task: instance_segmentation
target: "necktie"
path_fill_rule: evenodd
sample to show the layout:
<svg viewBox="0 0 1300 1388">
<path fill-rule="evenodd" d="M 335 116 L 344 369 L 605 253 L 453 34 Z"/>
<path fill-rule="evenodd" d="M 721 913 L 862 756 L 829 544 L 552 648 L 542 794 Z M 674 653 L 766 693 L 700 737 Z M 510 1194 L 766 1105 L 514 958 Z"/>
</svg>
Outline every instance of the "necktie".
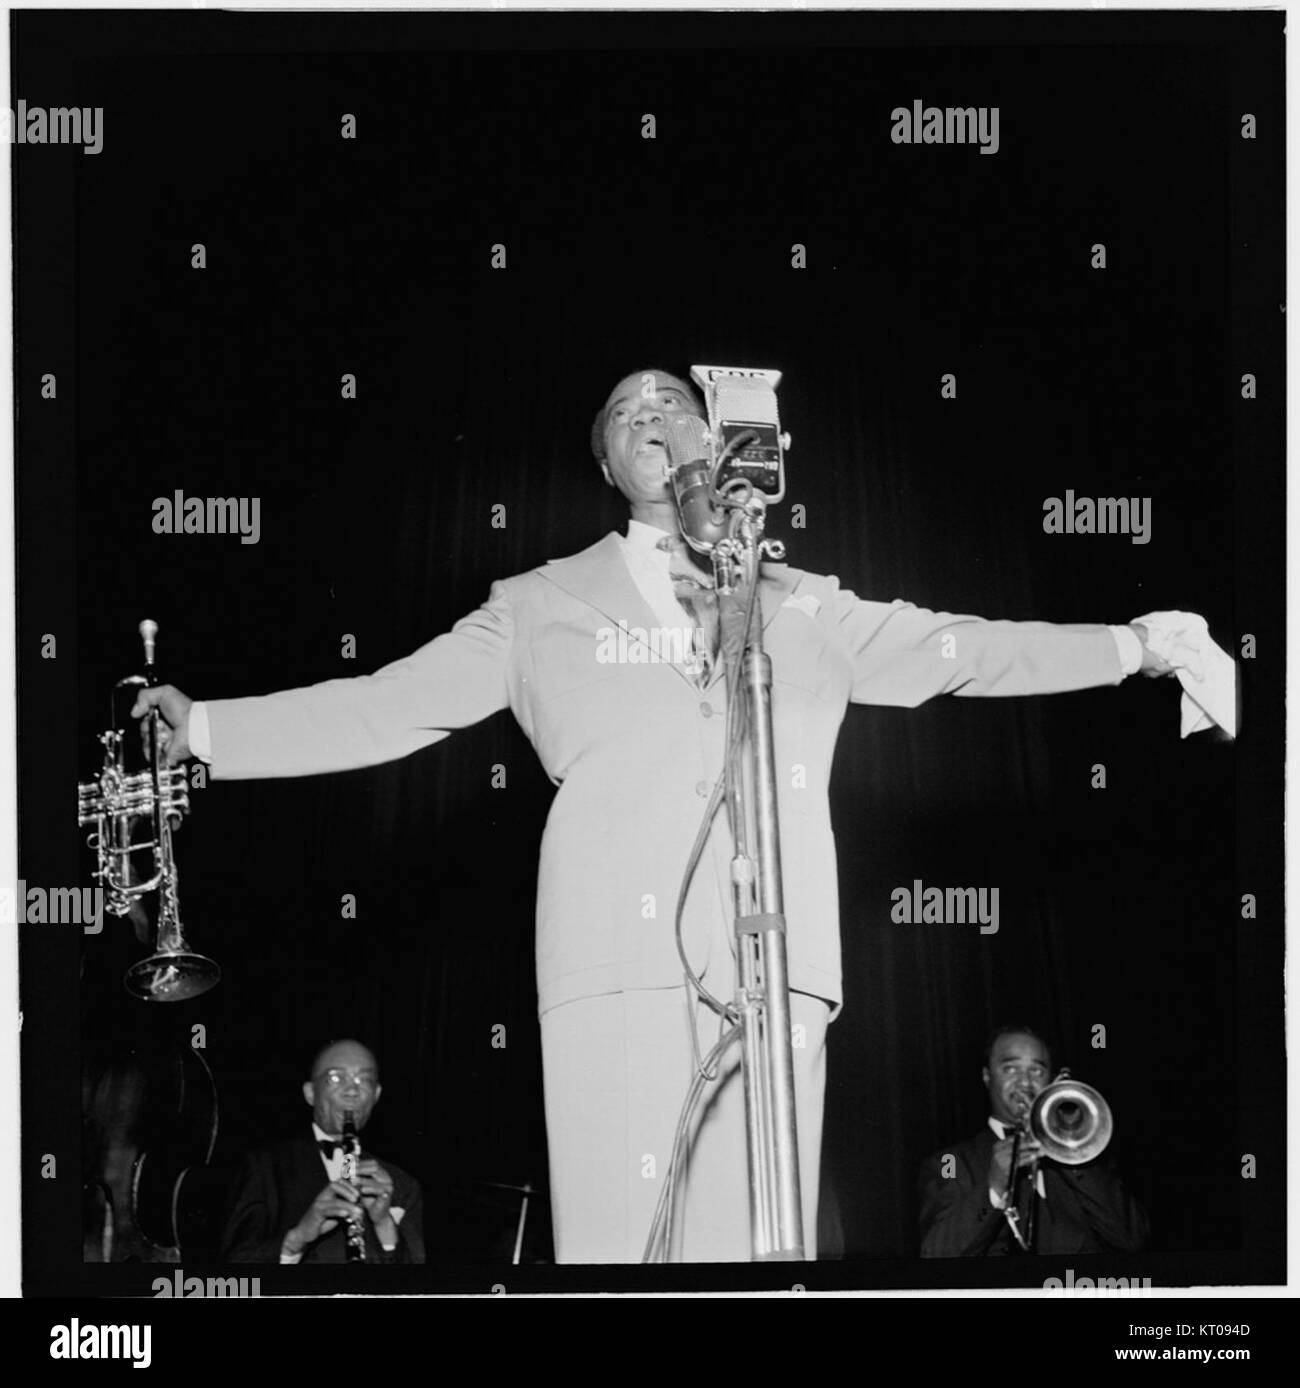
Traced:
<svg viewBox="0 0 1300 1388">
<path fill-rule="evenodd" d="M 711 577 L 695 567 L 685 556 L 686 542 L 679 536 L 665 535 L 655 547 L 669 553 L 669 574 L 675 596 L 692 618 L 696 630 L 703 633 L 702 648 L 699 652 L 700 666 L 696 681 L 702 686 L 707 684 L 718 649 L 719 622 L 716 595 Z"/>
</svg>

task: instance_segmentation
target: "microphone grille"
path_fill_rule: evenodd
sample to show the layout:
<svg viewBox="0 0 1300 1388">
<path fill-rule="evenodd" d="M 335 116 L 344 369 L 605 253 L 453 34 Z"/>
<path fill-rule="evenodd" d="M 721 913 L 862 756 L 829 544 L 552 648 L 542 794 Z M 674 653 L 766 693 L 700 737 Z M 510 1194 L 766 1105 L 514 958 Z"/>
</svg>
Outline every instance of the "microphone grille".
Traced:
<svg viewBox="0 0 1300 1388">
<path fill-rule="evenodd" d="M 672 416 L 668 419 L 665 434 L 670 466 L 676 467 L 710 457 L 710 439 L 707 421 L 693 415 L 681 414 Z"/>
</svg>

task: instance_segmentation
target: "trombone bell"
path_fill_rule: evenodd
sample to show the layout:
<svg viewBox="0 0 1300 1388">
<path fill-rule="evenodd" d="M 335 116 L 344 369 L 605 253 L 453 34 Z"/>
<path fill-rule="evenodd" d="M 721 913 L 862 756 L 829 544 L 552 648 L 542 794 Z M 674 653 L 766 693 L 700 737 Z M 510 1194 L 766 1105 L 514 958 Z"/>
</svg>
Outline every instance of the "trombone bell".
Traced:
<svg viewBox="0 0 1300 1388">
<path fill-rule="evenodd" d="M 1063 1070 L 1058 1078 L 1039 1093 L 1031 1109 L 1029 1121 L 1031 1132 L 1043 1149 L 1043 1156 L 1062 1165 L 1080 1165 L 1094 1159 L 1104 1151 L 1113 1134 L 1113 1119 L 1110 1106 L 1096 1089 L 1070 1078 L 1068 1070 Z"/>
</svg>

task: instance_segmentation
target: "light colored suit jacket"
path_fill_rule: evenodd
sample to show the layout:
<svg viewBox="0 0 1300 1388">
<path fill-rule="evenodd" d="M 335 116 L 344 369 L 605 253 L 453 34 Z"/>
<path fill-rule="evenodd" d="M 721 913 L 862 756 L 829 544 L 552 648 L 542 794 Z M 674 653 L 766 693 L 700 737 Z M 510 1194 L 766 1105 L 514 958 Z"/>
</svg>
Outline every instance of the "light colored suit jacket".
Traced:
<svg viewBox="0 0 1300 1388">
<path fill-rule="evenodd" d="M 536 948 L 540 1010 L 604 992 L 675 987 L 683 978 L 672 931 L 680 881 L 711 789 L 723 766 L 726 682 L 719 668 L 703 692 L 678 665 L 653 661 L 634 633 L 626 647 L 644 661 L 601 662 L 620 620 L 630 629 L 655 626 L 612 533 L 582 553 L 493 584 L 487 603 L 428 644 L 373 674 L 264 696 L 209 702 L 213 776 L 218 779 L 300 776 L 359 768 L 403 757 L 509 706 L 559 789 L 548 816 L 539 865 Z M 841 995 L 836 862 L 827 791 L 836 739 L 848 702 L 912 707 L 938 694 L 1005 696 L 1067 691 L 1121 682 L 1115 639 L 1105 626 L 993 621 L 859 599 L 832 578 L 767 564 L 761 586 L 765 642 L 774 669 L 773 719 L 791 988 L 839 1003 Z M 687 900 L 683 931 L 692 965 L 704 975 L 728 940 L 730 831 L 720 811 Z"/>
</svg>

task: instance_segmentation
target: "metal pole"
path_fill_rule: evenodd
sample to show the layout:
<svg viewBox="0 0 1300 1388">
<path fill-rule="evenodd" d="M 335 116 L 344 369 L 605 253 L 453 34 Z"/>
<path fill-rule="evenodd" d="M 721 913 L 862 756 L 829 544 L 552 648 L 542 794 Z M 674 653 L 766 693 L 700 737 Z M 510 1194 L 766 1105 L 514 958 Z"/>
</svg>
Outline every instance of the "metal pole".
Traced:
<svg viewBox="0 0 1300 1388">
<path fill-rule="evenodd" d="M 764 1029 L 767 1101 L 770 1109 L 776 1240 L 771 1257 L 804 1258 L 787 961 L 771 717 L 771 664 L 761 645 L 746 652 L 746 683 L 751 705 L 750 731 L 756 799 L 759 919 L 766 923 L 759 933 L 765 1006 Z"/>
<path fill-rule="evenodd" d="M 745 700 L 744 748 L 735 793 L 741 805 L 733 818 L 737 854 L 735 878 L 741 1018 L 744 1029 L 742 1052 L 745 1088 L 753 1257 L 759 1261 L 803 1260 L 804 1254 L 789 998 L 771 709 L 771 661 L 762 648 L 762 607 L 755 594 L 736 694 Z M 739 527 L 739 551 L 715 557 L 715 567 L 723 572 L 729 563 L 739 584 L 718 582 L 719 600 L 747 608 L 751 586 L 759 583 L 761 512 Z M 753 835 L 752 860 L 747 853 L 750 827 Z"/>
</svg>

